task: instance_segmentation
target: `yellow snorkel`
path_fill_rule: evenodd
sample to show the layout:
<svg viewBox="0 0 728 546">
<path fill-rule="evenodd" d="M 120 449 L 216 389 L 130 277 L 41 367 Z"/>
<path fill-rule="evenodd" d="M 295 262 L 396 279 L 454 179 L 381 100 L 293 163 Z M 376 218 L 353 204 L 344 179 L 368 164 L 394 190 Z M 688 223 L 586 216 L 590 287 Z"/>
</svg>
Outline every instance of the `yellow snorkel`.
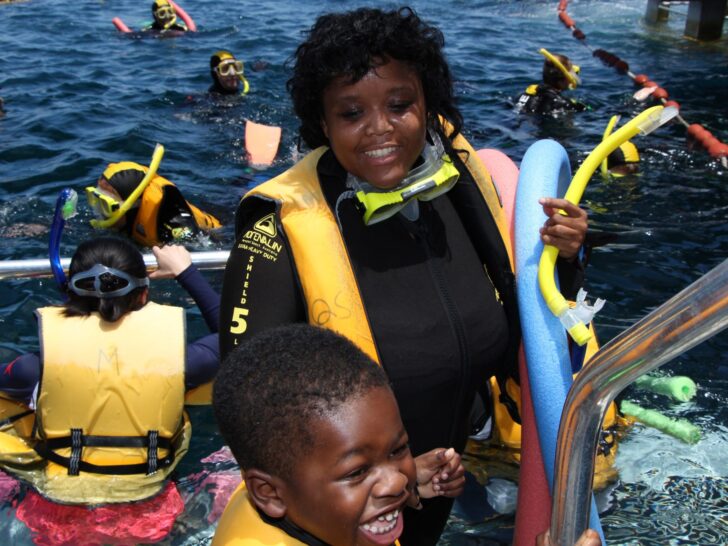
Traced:
<svg viewBox="0 0 728 546">
<path fill-rule="evenodd" d="M 574 89 L 580 84 L 580 80 L 574 71 L 567 70 L 567 69 L 561 61 L 547 50 L 544 48 L 540 48 L 539 52 L 560 71 L 569 82 L 569 88 Z M 575 67 L 577 65 L 572 65 Z"/>
<path fill-rule="evenodd" d="M 609 121 L 605 129 L 602 140 L 603 141 L 607 139 L 620 119 L 620 115 L 614 115 Z M 605 156 L 600 165 L 601 174 L 605 177 L 609 177 L 608 162 L 607 156 Z"/>
<path fill-rule="evenodd" d="M 140 197 L 146 188 L 155 176 L 165 151 L 163 145 L 158 143 L 155 147 L 150 165 L 148 171 L 140 183 L 121 205 L 112 215 L 105 219 L 94 219 L 90 222 L 92 227 L 97 228 L 110 228 L 120 220 L 133 206 Z"/>
<path fill-rule="evenodd" d="M 564 197 L 569 202 L 578 205 L 588 182 L 596 169 L 620 145 L 638 134 L 647 135 L 677 115 L 678 109 L 671 107 L 655 106 L 644 111 L 602 141 L 589 155 L 580 166 L 574 176 Z M 577 344 L 585 345 L 591 337 L 588 327 L 582 319 L 578 308 L 571 308 L 556 286 L 554 272 L 559 249 L 551 245 L 545 245 L 539 264 L 538 279 L 541 292 L 548 307 L 559 320 Z"/>
</svg>

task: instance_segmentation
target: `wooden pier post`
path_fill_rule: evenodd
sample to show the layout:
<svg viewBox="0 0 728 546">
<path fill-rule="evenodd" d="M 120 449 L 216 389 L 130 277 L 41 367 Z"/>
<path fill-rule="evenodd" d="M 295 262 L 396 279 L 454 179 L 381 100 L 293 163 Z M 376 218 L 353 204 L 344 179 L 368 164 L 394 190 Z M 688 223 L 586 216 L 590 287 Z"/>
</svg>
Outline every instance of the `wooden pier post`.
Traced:
<svg viewBox="0 0 728 546">
<path fill-rule="evenodd" d="M 687 37 L 699 40 L 717 40 L 721 38 L 723 25 L 726 14 L 726 5 L 728 0 L 694 0 L 689 2 L 689 6 L 684 34 Z"/>
</svg>

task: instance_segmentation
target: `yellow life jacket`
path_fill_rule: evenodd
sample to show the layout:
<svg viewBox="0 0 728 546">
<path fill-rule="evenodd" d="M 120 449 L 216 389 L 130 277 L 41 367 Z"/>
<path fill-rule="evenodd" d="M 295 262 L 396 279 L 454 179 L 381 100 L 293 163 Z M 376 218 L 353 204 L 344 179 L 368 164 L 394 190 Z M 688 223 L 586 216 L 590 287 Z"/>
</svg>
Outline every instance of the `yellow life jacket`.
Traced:
<svg viewBox="0 0 728 546">
<path fill-rule="evenodd" d="M 289 535 L 285 531 L 263 521 L 248 495 L 244 481 L 233 493 L 218 524 L 211 546 L 306 546 L 304 543 Z M 395 546 L 399 546 L 399 542 L 395 540 Z"/>
<path fill-rule="evenodd" d="M 309 323 L 328 328 L 348 338 L 375 361 L 380 362 L 363 303 L 341 233 L 320 187 L 316 170 L 317 163 L 328 148 L 320 147 L 310 153 L 290 169 L 279 176 L 258 186 L 247 193 L 244 199 L 256 196 L 279 203 L 281 221 L 295 262 L 308 310 Z M 481 192 L 506 244 L 510 262 L 513 267 L 509 231 L 501 204 L 489 174 L 468 142 L 460 134 L 453 142 L 454 150 L 465 151 L 461 156 Z M 260 235 L 251 230 L 241 235 L 242 239 Z M 272 218 L 268 223 L 274 229 L 275 223 Z"/>
<path fill-rule="evenodd" d="M 173 230 L 159 224 L 160 213 L 164 215 L 166 204 L 181 208 L 188 208 L 198 228 L 205 231 L 221 227 L 219 220 L 212 215 L 205 212 L 183 199 L 181 193 L 173 183 L 165 178 L 157 175 L 152 180 L 142 194 L 139 207 L 131 229 L 131 236 L 139 243 L 146 246 L 151 246 L 166 242 L 161 235 L 163 229 L 170 231 L 172 238 L 176 238 Z"/>
<path fill-rule="evenodd" d="M 122 502 L 144 499 L 157 493 L 188 448 L 191 429 L 184 408 L 185 325 L 183 308 L 148 303 L 142 309 L 128 314 L 115 323 L 104 322 L 96 312 L 84 317 L 64 317 L 60 307 L 47 307 L 38 310 L 43 371 L 38 390 L 33 436 L 24 438 L 8 432 L 0 434 L 0 465 L 29 482 L 46 497 L 59 502 L 87 504 Z"/>
</svg>

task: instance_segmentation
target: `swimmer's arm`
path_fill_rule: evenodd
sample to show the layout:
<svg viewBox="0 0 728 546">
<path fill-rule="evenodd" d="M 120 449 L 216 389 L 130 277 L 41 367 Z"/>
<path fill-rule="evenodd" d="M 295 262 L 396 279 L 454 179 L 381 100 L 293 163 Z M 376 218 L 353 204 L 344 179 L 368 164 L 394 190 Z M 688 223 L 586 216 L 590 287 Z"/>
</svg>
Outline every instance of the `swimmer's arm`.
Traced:
<svg viewBox="0 0 728 546">
<path fill-rule="evenodd" d="M 214 333 L 203 337 L 190 344 L 187 345 L 185 359 L 185 385 L 186 389 L 191 389 L 206 383 L 212 380 L 216 374 L 220 364 L 219 343 L 218 334 Z"/>
<path fill-rule="evenodd" d="M 150 274 L 150 278 L 154 279 L 167 278 L 174 278 L 190 295 L 194 300 L 211 332 L 216 333 L 219 329 L 219 317 L 220 297 L 210 285 L 204 277 L 192 263 L 190 254 L 182 245 L 166 245 L 162 247 L 154 246 L 152 251 L 157 259 L 160 268 Z"/>
</svg>

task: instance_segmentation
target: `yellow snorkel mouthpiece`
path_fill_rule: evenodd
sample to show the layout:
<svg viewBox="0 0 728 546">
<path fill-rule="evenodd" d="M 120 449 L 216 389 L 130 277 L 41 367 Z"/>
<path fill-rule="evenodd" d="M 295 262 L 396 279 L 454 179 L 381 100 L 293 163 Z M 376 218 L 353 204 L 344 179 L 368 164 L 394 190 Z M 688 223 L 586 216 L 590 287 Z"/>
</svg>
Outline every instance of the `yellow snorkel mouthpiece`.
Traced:
<svg viewBox="0 0 728 546">
<path fill-rule="evenodd" d="M 608 155 L 625 142 L 638 134 L 644 135 L 648 134 L 677 115 L 678 110 L 673 107 L 654 106 L 642 112 L 619 129 L 605 138 L 587 157 L 576 172 L 564 196 L 569 202 L 578 205 L 588 182 L 595 171 Z M 539 264 L 538 279 L 542 295 L 551 312 L 558 317 L 576 343 L 583 346 L 590 339 L 591 335 L 581 312 L 577 308 L 571 309 L 568 303 L 558 289 L 555 282 L 555 267 L 559 249 L 551 245 L 545 245 Z"/>
<path fill-rule="evenodd" d="M 573 70 L 568 70 L 560 60 L 543 47 L 538 51 L 560 71 L 569 82 L 569 88 L 574 89 L 581 83 L 577 74 L 579 71 L 579 66 L 573 65 Z"/>
<path fill-rule="evenodd" d="M 110 228 L 120 220 L 133 206 L 140 197 L 146 188 L 155 176 L 165 151 L 164 146 L 158 143 L 155 147 L 150 165 L 146 174 L 140 183 L 121 205 L 112 215 L 105 219 L 95 219 L 91 220 L 91 226 L 95 228 Z"/>
<path fill-rule="evenodd" d="M 243 87 L 243 89 L 241 93 L 241 95 L 246 95 L 249 91 L 249 87 L 250 89 L 249 83 L 242 73 L 241 75 L 240 73 L 239 78 L 239 79 Z"/>
</svg>

